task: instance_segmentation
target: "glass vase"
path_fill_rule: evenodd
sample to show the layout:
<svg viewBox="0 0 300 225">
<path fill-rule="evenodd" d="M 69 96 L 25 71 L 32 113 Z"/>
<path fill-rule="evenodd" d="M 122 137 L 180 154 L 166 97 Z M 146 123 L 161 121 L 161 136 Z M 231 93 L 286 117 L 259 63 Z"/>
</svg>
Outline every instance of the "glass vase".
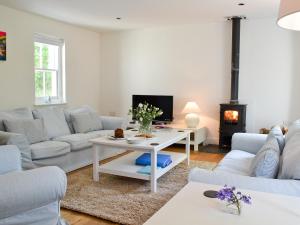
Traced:
<svg viewBox="0 0 300 225">
<path fill-rule="evenodd" d="M 225 203 L 227 204 L 223 204 L 222 211 L 228 213 L 228 214 L 239 215 L 241 214 L 241 204 L 239 203 L 230 203 L 232 204 Z"/>
<path fill-rule="evenodd" d="M 150 135 L 152 131 L 152 121 L 148 122 L 139 123 L 139 133 L 143 135 Z"/>
</svg>

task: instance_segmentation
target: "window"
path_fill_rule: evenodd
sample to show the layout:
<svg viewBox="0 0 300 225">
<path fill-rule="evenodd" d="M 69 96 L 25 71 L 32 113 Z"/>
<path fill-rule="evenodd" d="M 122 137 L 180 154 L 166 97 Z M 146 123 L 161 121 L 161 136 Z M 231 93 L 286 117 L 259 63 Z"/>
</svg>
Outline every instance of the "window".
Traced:
<svg viewBox="0 0 300 225">
<path fill-rule="evenodd" d="M 61 39 L 51 37 L 44 35 L 39 34 L 35 34 L 34 41 L 34 48 L 35 84 L 35 104 L 39 105 L 42 104 L 60 104 L 65 103 L 65 82 L 63 68 L 64 70 L 64 41 Z"/>
</svg>

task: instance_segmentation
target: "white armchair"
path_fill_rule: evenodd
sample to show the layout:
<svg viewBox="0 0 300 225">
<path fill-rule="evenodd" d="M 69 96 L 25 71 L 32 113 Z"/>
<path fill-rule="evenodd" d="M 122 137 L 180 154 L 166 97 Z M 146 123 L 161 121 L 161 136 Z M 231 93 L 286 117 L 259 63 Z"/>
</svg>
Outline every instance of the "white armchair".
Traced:
<svg viewBox="0 0 300 225">
<path fill-rule="evenodd" d="M 59 202 L 65 195 L 67 184 L 66 173 L 57 167 L 46 167 L 30 170 L 22 171 L 21 166 L 21 156 L 17 147 L 12 145 L 5 145 L 0 147 L 0 225 L 34 225 L 38 224 L 49 225 L 61 225 L 66 224 L 60 217 L 60 207 Z"/>
</svg>

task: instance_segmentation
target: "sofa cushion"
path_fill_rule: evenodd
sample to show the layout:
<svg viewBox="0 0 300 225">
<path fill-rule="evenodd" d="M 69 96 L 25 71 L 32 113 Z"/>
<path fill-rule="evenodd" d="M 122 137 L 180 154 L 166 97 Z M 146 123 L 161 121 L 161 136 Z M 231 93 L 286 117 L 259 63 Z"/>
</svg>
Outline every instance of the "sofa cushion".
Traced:
<svg viewBox="0 0 300 225">
<path fill-rule="evenodd" d="M 98 116 L 95 112 L 83 112 L 81 113 L 72 113 L 71 116 L 71 122 L 72 120 L 73 127 L 76 133 L 85 133 L 93 131 L 101 130 L 103 128 L 102 125 L 102 124 Z"/>
<path fill-rule="evenodd" d="M 75 132 L 71 119 L 71 114 L 81 113 L 86 112 L 97 112 L 89 106 L 87 105 L 83 105 L 85 106 L 76 107 L 78 108 L 65 109 L 64 111 L 66 120 L 70 129 L 71 133 L 75 133 Z"/>
<path fill-rule="evenodd" d="M 32 159 L 35 160 L 48 158 L 60 156 L 66 154 L 70 152 L 70 146 L 68 143 L 55 141 L 43 141 L 45 142 L 41 142 L 34 144 L 30 145 L 32 155 Z"/>
<path fill-rule="evenodd" d="M 270 178 L 274 178 L 277 176 L 279 167 L 280 150 L 279 147 L 277 140 L 274 136 L 270 136 L 269 140 L 266 142 L 256 155 L 252 162 L 251 167 L 251 176 L 260 177 Z"/>
<path fill-rule="evenodd" d="M 278 143 L 281 154 L 282 152 L 285 144 L 285 140 L 281 129 L 280 126 L 276 126 L 272 128 L 267 137 L 267 141 L 273 138 L 274 137 L 275 137 Z"/>
<path fill-rule="evenodd" d="M 55 138 L 52 140 L 66 142 L 70 144 L 71 146 L 71 151 L 75 151 L 91 147 L 92 145 L 93 144 L 88 141 L 90 140 L 99 137 L 110 135 L 112 135 L 114 131 L 110 130 L 101 130 L 97 131 L 94 131 L 86 133 L 80 133 L 63 136 Z"/>
<path fill-rule="evenodd" d="M 248 176 L 250 173 L 250 168 L 252 161 L 253 160 L 255 156 L 254 154 L 239 150 L 232 150 L 224 157 L 215 169 L 217 171 L 222 171 L 231 173 L 236 174 Z"/>
<path fill-rule="evenodd" d="M 35 118 L 44 120 L 45 125 L 48 135 L 49 138 L 54 138 L 60 136 L 68 135 L 71 134 L 70 130 L 66 121 L 64 113 L 62 109 L 57 107 L 46 107 L 48 108 L 43 108 L 34 110 L 33 113 Z"/>
<path fill-rule="evenodd" d="M 58 137 L 52 140 L 65 142 L 71 145 L 71 151 L 75 151 L 87 148 L 93 146 L 91 145 L 93 144 L 88 141 L 92 138 L 87 134 L 77 133 L 79 134 L 74 134 Z"/>
<path fill-rule="evenodd" d="M 29 143 L 32 144 L 44 141 L 49 140 L 44 124 L 43 120 L 39 119 L 33 120 L 35 119 L 19 119 L 15 120 L 4 120 L 4 124 L 5 128 L 8 132 L 17 133 L 25 135 Z"/>
<path fill-rule="evenodd" d="M 23 108 L 17 108 L 12 110 L 6 111 L 1 111 L 0 114 L 0 131 L 5 131 L 4 125 L 3 122 L 4 119 L 33 119 L 32 111 L 29 108 L 25 107 Z"/>
<path fill-rule="evenodd" d="M 282 161 L 280 171 L 278 178 L 283 179 L 295 179 L 299 180 L 300 178 L 300 133 L 295 133 L 289 140 L 286 144 L 282 155 Z"/>
<path fill-rule="evenodd" d="M 94 131 L 86 133 L 86 134 L 90 135 L 91 139 L 94 138 L 106 136 L 110 136 L 114 135 L 114 130 L 97 130 L 99 131 Z"/>
</svg>

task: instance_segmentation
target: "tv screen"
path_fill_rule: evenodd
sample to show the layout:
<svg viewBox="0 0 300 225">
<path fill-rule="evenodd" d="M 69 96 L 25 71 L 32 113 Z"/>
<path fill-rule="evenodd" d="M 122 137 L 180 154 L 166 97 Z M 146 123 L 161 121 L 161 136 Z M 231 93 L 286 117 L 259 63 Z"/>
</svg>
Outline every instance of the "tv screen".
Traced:
<svg viewBox="0 0 300 225">
<path fill-rule="evenodd" d="M 147 102 L 147 103 L 159 108 L 163 111 L 163 114 L 155 119 L 155 121 L 162 121 L 171 122 L 173 119 L 173 96 L 168 96 L 150 95 L 133 95 L 132 98 L 132 104 L 133 108 L 136 108 L 137 107 L 139 103 L 143 103 Z M 133 114 L 133 119 L 135 119 L 134 116 Z"/>
</svg>

